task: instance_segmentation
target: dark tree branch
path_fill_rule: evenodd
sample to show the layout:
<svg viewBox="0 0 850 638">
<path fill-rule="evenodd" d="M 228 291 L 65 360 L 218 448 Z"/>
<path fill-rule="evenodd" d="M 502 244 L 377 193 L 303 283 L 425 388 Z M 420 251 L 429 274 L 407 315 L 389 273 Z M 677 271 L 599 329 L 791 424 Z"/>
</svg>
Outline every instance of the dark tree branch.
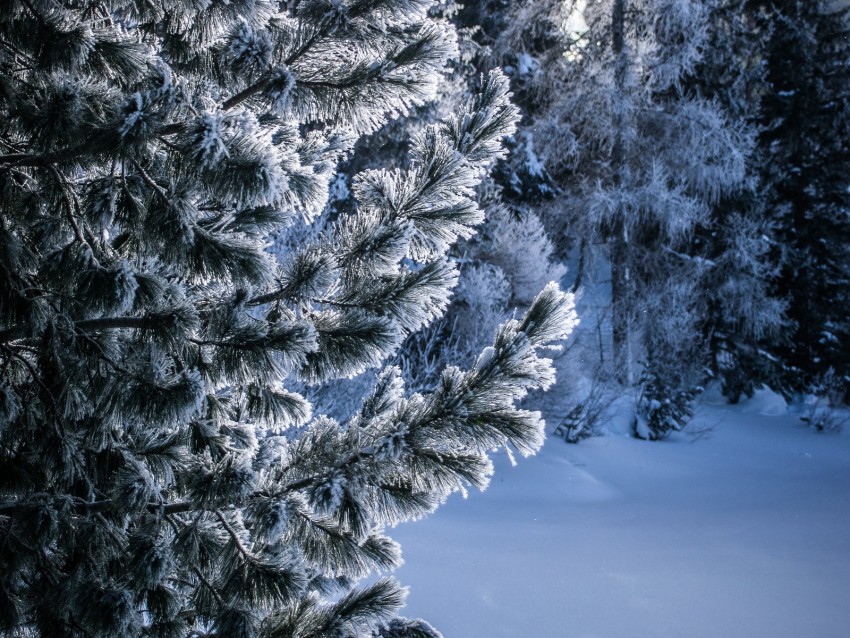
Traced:
<svg viewBox="0 0 850 638">
<path fill-rule="evenodd" d="M 159 321 L 170 318 L 172 313 L 165 314 L 151 314 L 140 317 L 106 317 L 94 319 L 81 320 L 74 322 L 74 326 L 78 331 L 87 332 L 93 332 L 116 329 L 148 329 Z M 0 331 L 0 344 L 4 344 L 27 337 L 26 326 L 22 324 Z"/>
</svg>

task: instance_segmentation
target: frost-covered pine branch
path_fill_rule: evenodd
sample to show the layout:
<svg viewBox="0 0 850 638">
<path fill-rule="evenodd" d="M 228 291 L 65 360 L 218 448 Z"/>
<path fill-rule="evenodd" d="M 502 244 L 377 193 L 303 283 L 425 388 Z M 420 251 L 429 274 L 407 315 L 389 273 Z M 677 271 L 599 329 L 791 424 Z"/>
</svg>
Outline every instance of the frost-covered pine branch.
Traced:
<svg viewBox="0 0 850 638">
<path fill-rule="evenodd" d="M 482 219 L 473 191 L 514 129 L 516 114 L 501 73 L 483 76 L 477 96 L 412 139 L 408 161 L 355 176 L 355 209 L 277 258 L 267 247 L 296 217 L 309 224 L 325 206 L 336 165 L 360 136 L 433 97 L 442 69 L 456 50 L 454 29 L 429 15 L 426 0 L 305 0 L 281 4 L 261 0 L 71 3 L 11 0 L 0 23 L 0 245 L 0 612 L 0 636 L 373 636 L 430 628 L 396 619 L 405 591 L 389 576 L 361 588 L 356 581 L 399 565 L 399 547 L 385 535 L 386 526 L 431 512 L 452 490 L 485 486 L 491 470 L 487 452 L 502 445 L 530 454 L 543 442 L 540 415 L 514 406 L 527 390 L 552 384 L 553 368 L 540 351 L 568 335 L 574 321 L 570 297 L 550 284 L 520 318 L 504 323 L 478 367 L 445 370 L 433 392 L 406 393 L 395 368 L 387 366 L 357 414 L 346 424 L 313 414 L 312 405 L 292 388 L 346 377 L 390 361 L 404 338 L 442 316 L 458 274 L 446 251 Z"/>
</svg>

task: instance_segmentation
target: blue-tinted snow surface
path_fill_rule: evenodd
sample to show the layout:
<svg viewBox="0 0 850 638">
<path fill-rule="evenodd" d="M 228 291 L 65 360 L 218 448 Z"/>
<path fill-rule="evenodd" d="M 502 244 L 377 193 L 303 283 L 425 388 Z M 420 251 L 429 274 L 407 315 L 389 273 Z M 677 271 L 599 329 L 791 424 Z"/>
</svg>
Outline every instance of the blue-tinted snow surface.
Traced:
<svg viewBox="0 0 850 638">
<path fill-rule="evenodd" d="M 775 397 L 765 393 L 740 406 L 700 405 L 693 429 L 711 428 L 699 439 L 682 434 L 663 442 L 642 442 L 615 431 L 574 446 L 550 439 L 537 457 L 519 460 L 516 468 L 500 455 L 492 484 L 485 493 L 473 493 L 465 500 L 457 495 L 428 519 L 398 527 L 390 534 L 402 544 L 406 563 L 396 574 L 412 590 L 403 615 L 426 618 L 448 638 L 840 638 L 850 637 L 850 424 L 840 434 L 818 434 L 808 428 Z"/>
</svg>

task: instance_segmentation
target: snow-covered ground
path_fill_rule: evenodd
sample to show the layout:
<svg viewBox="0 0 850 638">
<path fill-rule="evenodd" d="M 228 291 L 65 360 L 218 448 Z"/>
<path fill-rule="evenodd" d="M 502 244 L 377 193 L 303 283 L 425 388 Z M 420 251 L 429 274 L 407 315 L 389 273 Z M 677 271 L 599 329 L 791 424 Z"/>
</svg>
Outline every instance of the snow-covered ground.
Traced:
<svg viewBox="0 0 850 638">
<path fill-rule="evenodd" d="M 540 454 L 513 467 L 501 456 L 492 484 L 485 493 L 472 493 L 466 501 L 457 494 L 427 520 L 402 525 L 391 533 L 403 546 L 406 563 L 396 575 L 412 589 L 404 615 L 425 618 L 448 638 L 845 638 L 850 635 L 850 432 L 818 434 L 808 428 L 775 397 L 766 392 L 737 407 L 709 401 L 701 404 L 692 426 L 701 436 L 682 434 L 664 442 L 645 442 L 629 438 L 622 428 L 572 446 L 550 439 Z"/>
</svg>

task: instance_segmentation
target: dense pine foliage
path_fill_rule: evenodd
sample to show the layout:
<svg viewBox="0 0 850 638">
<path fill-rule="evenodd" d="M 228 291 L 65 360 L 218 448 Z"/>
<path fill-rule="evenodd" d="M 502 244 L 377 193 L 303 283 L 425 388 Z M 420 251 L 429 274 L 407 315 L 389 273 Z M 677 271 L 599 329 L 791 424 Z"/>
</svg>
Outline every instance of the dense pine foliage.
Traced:
<svg viewBox="0 0 850 638">
<path fill-rule="evenodd" d="M 0 247 L 0 634 L 40 636 L 372 636 L 435 635 L 426 623 L 394 619 L 406 593 L 391 577 L 358 589 L 356 581 L 399 565 L 399 547 L 383 532 L 387 526 L 429 513 L 452 491 L 486 485 L 491 469 L 488 451 L 508 444 L 527 455 L 543 443 L 541 415 L 514 406 L 527 390 L 552 384 L 554 370 L 538 350 L 568 335 L 573 321 L 568 297 L 550 284 L 522 315 L 503 324 L 470 370 L 447 367 L 430 393 L 407 394 L 396 368 L 386 367 L 354 416 L 344 424 L 317 414 L 293 386 L 333 381 L 386 363 L 406 337 L 443 314 L 458 272 L 445 253 L 483 219 L 472 193 L 517 119 L 502 75 L 493 72 L 444 120 L 424 128 L 411 140 L 404 164 L 360 172 L 353 181 L 356 208 L 280 256 L 266 249 L 290 224 L 309 224 L 324 208 L 335 167 L 361 136 L 434 97 L 443 67 L 457 52 L 453 28 L 428 14 L 429 2 L 417 0 L 310 0 L 282 3 L 259 0 L 56 2 L 52 0 L 11 0 L 0 9 Z"/>
</svg>

